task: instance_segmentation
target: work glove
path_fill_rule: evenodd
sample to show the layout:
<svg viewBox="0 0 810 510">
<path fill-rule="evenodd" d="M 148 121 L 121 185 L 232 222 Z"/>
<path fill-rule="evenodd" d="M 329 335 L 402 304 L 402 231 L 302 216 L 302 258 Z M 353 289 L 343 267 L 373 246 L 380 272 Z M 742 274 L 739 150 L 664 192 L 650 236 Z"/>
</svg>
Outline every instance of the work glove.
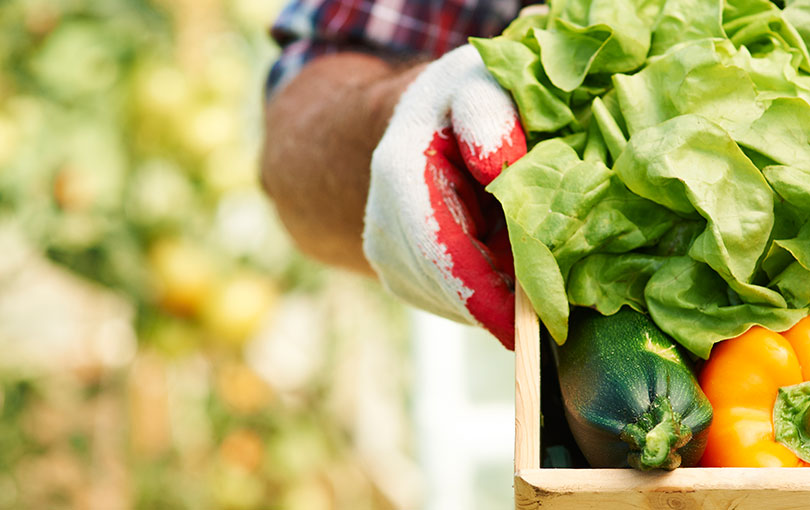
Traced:
<svg viewBox="0 0 810 510">
<path fill-rule="evenodd" d="M 384 285 L 392 292 L 415 306 L 455 321 L 484 326 L 508 349 L 514 349 L 514 269 L 503 213 L 499 203 L 484 189 L 503 169 L 526 153 L 526 139 L 511 99 L 488 72 L 476 50 L 469 44 L 452 51 L 426 67 L 401 96 L 390 122 L 372 156 L 370 189 L 366 208 L 363 246 L 366 257 Z"/>
</svg>

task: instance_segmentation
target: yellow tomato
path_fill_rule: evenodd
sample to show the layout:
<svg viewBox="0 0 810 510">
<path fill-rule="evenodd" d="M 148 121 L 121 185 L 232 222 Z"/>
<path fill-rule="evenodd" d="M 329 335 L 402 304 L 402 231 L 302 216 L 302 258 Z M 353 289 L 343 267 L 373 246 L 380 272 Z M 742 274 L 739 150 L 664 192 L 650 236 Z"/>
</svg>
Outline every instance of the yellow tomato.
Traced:
<svg viewBox="0 0 810 510">
<path fill-rule="evenodd" d="M 220 395 L 230 408 L 241 414 L 249 414 L 256 413 L 266 408 L 273 396 L 269 386 L 252 370 L 246 364 L 234 363 L 225 366 L 217 373 L 217 388 Z"/>
<path fill-rule="evenodd" d="M 273 308 L 277 300 L 277 291 L 272 281 L 254 273 L 241 273 L 231 277 L 217 286 L 205 306 L 204 317 L 204 323 L 216 337 L 232 345 L 240 346 L 254 334 Z"/>
<path fill-rule="evenodd" d="M 220 447 L 220 454 L 225 461 L 232 465 L 241 467 L 247 471 L 254 472 L 260 468 L 264 457 L 264 446 L 262 438 L 258 433 L 245 427 L 244 429 L 238 429 L 230 433 L 224 438 Z"/>
<path fill-rule="evenodd" d="M 210 258 L 202 249 L 176 239 L 164 239 L 154 244 L 149 251 L 149 259 L 155 282 L 160 304 L 167 310 L 173 313 L 183 315 L 193 315 L 199 313 L 214 287 L 215 275 L 214 265 Z"/>
</svg>

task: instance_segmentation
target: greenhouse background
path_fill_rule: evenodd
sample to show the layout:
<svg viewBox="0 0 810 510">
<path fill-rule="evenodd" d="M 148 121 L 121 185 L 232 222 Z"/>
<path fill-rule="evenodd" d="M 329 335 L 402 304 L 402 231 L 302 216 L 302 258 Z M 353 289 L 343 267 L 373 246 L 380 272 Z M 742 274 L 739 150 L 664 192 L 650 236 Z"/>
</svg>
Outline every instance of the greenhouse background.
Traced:
<svg viewBox="0 0 810 510">
<path fill-rule="evenodd" d="M 375 282 L 318 265 L 295 251 L 258 184 L 258 163 L 262 140 L 262 83 L 277 51 L 266 33 L 283 0 L 6 0 L 0 3 L 0 432 L 0 509 L 256 509 L 283 510 L 436 508 L 501 508 L 511 503 L 512 357 L 489 336 L 410 309 L 383 293 Z"/>
</svg>

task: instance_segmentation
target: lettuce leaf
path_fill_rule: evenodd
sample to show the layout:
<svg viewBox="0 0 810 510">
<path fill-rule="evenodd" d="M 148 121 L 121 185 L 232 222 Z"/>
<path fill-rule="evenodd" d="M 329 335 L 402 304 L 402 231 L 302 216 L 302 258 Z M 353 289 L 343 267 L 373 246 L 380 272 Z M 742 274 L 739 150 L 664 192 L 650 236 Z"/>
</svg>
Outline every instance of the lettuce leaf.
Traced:
<svg viewBox="0 0 810 510">
<path fill-rule="evenodd" d="M 556 95 L 550 83 L 546 82 L 537 54 L 524 44 L 504 37 L 498 37 L 493 39 L 471 39 L 471 43 L 479 52 L 487 67 L 502 87 L 511 92 L 519 111 L 524 129 L 529 132 L 547 132 L 556 131 L 574 121 L 574 114 L 562 98 Z"/>
<path fill-rule="evenodd" d="M 697 356 L 708 358 L 712 345 L 719 341 L 739 335 L 755 324 L 777 331 L 784 331 L 808 314 L 805 308 L 779 308 L 763 305 L 745 303 L 737 300 L 722 278 L 707 265 L 687 257 L 674 257 L 667 260 L 660 269 L 653 274 L 645 289 L 645 299 L 650 315 L 660 328 L 671 335 Z"/>
<path fill-rule="evenodd" d="M 657 23 L 652 41 L 651 55 L 660 55 L 670 48 L 685 41 L 719 38 L 724 38 L 725 34 L 722 25 L 723 0 L 704 1 L 700 0 L 669 0 L 664 6 Z"/>
<path fill-rule="evenodd" d="M 611 315 L 619 311 L 621 307 L 626 305 L 638 311 L 646 311 L 644 292 L 650 277 L 656 273 L 668 257 L 640 253 L 614 254 L 597 253 L 587 257 L 572 267 L 567 288 L 568 298 L 572 305 L 594 308 L 604 315 Z"/>
<path fill-rule="evenodd" d="M 519 223 L 507 217 L 507 226 L 513 251 L 516 255 L 515 260 L 515 276 L 521 283 L 534 309 L 554 340 L 559 344 L 563 344 L 567 336 L 569 310 L 564 282 L 558 266 L 553 255 L 544 243 L 535 238 Z"/>
<path fill-rule="evenodd" d="M 706 229 L 694 241 L 689 254 L 696 260 L 705 262 L 721 275 L 739 282 L 749 282 L 755 271 L 758 260 L 768 243 L 773 223 L 773 199 L 772 192 L 764 177 L 726 132 L 704 117 L 690 114 L 677 117 L 634 134 L 627 147 L 615 164 L 614 170 L 631 191 L 686 216 L 699 215 L 707 220 Z"/>
<path fill-rule="evenodd" d="M 553 0 L 548 16 L 515 22 L 501 38 L 472 40 L 494 77 L 513 95 L 533 147 L 526 156 L 505 169 L 488 187 L 504 208 L 515 258 L 516 272 L 541 320 L 559 344 L 566 340 L 570 305 L 591 307 L 608 316 L 625 306 L 648 312 L 658 326 L 696 355 L 706 358 L 715 343 L 737 335 L 755 324 L 778 330 L 786 329 L 810 311 L 810 0 L 788 0 L 783 8 L 769 0 L 581 0 Z"/>
<path fill-rule="evenodd" d="M 527 273 L 517 269 L 532 267 L 541 275 L 558 274 L 565 281 L 572 266 L 585 256 L 596 252 L 621 253 L 652 244 L 666 233 L 677 220 L 676 216 L 665 208 L 634 194 L 600 161 L 582 161 L 574 149 L 559 139 L 552 139 L 538 144 L 525 156 L 509 167 L 486 188 L 502 203 L 508 223 L 518 280 L 524 283 Z M 568 302 L 556 294 L 565 295 L 565 287 L 555 283 L 534 296 L 527 288 L 527 292 L 540 318 L 550 314 L 558 318 L 567 317 Z M 551 325 L 543 321 L 558 341 L 565 338 L 568 324 L 558 320 Z"/>
</svg>

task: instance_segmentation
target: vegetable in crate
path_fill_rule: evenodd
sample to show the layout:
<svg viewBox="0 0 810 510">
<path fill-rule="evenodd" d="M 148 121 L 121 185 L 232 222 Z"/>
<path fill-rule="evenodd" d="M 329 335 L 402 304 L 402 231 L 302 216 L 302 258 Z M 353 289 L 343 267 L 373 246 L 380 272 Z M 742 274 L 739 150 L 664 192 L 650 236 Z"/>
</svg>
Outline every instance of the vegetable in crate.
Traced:
<svg viewBox="0 0 810 510">
<path fill-rule="evenodd" d="M 498 38 L 472 40 L 490 71 L 516 101 L 530 150 L 487 187 L 504 207 L 517 276 L 549 334 L 561 345 L 568 335 L 570 306 L 589 307 L 609 316 L 625 305 L 649 314 L 657 326 L 695 355 L 707 359 L 714 344 L 739 335 L 755 324 L 778 332 L 789 328 L 810 312 L 810 33 L 810 0 L 795 0 L 778 4 L 765 0 L 618 0 L 607 2 L 584 0 L 552 0 L 548 15 L 517 21 Z M 671 248 L 665 244 L 675 236 L 684 242 Z"/>
<path fill-rule="evenodd" d="M 716 347 L 700 374 L 700 383 L 715 410 L 715 417 L 708 434 L 708 444 L 700 465 L 715 467 L 788 467 L 807 466 L 810 461 L 810 316 L 782 334 L 756 326 L 736 338 L 724 341 Z"/>
<path fill-rule="evenodd" d="M 644 470 L 696 465 L 703 452 L 709 425 L 712 419 L 712 409 L 696 380 L 688 361 L 677 344 L 657 328 L 647 316 L 626 307 L 611 316 L 604 316 L 593 310 L 578 308 L 573 312 L 567 343 L 556 348 L 560 386 L 568 423 L 580 448 L 592 467 L 633 467 Z"/>
</svg>

